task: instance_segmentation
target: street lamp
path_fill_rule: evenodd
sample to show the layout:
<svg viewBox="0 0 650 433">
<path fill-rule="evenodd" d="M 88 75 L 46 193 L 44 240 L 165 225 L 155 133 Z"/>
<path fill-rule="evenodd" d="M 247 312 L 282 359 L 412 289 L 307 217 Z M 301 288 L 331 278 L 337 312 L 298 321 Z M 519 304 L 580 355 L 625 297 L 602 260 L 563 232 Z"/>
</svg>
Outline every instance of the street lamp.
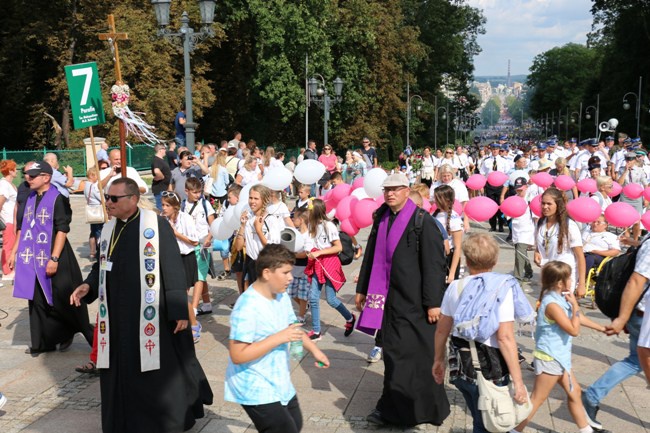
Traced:
<svg viewBox="0 0 650 433">
<path fill-rule="evenodd" d="M 410 145 L 410 122 L 411 112 L 412 100 L 415 98 L 419 99 L 419 104 L 415 107 L 419 111 L 421 108 L 422 103 L 423 105 L 423 100 L 421 96 L 416 94 L 410 96 L 410 87 L 407 81 L 407 107 L 406 138 L 406 147 L 408 148 Z"/>
<path fill-rule="evenodd" d="M 434 101 L 435 116 L 434 135 L 434 147 L 437 151 L 437 134 L 438 120 L 438 116 L 439 110 L 443 110 L 441 117 L 445 121 L 447 117 L 447 108 L 443 107 L 437 107 L 437 96 L 435 96 Z M 448 134 L 447 136 L 447 141 L 448 139 Z"/>
<path fill-rule="evenodd" d="M 639 138 L 640 124 L 640 119 L 641 97 L 642 82 L 642 78 L 640 75 L 639 80 L 639 88 L 638 93 L 630 92 L 626 93 L 623 97 L 623 107 L 625 110 L 629 110 L 631 106 L 630 105 L 626 98 L 629 95 L 636 97 L 636 108 L 635 117 L 637 122 L 636 135 Z"/>
<path fill-rule="evenodd" d="M 342 96 L 343 80 L 337 77 L 333 82 L 335 95 L 334 99 L 330 98 L 326 86 L 325 79 L 319 74 L 314 74 L 320 79 L 318 80 L 313 77 L 309 79 L 308 83 L 310 99 L 310 103 L 312 101 L 320 108 L 324 111 L 324 145 L 328 145 L 328 123 L 330 115 L 330 107 L 342 100 Z"/>
<path fill-rule="evenodd" d="M 187 12 L 183 12 L 181 19 L 181 26 L 178 32 L 173 32 L 168 29 L 169 21 L 170 8 L 172 0 L 151 0 L 159 27 L 158 36 L 166 39 L 182 47 L 184 59 L 186 118 L 185 128 L 186 138 L 186 144 L 190 152 L 194 153 L 195 145 L 195 131 L 196 125 L 193 121 L 192 98 L 192 80 L 190 70 L 190 54 L 194 49 L 197 43 L 209 37 L 214 37 L 214 32 L 212 26 L 214 18 L 215 4 L 215 0 L 198 0 L 201 17 L 201 28 L 199 32 L 195 32 L 189 25 L 190 20 Z"/>
<path fill-rule="evenodd" d="M 582 118 L 581 114 L 582 110 L 582 101 L 580 104 L 580 108 L 578 112 L 574 112 L 576 111 L 570 113 L 571 119 L 571 123 L 575 124 L 577 118 L 578 124 L 578 142 L 580 142 L 581 134 L 581 122 Z M 567 140 L 568 138 L 568 133 L 567 135 Z"/>
<path fill-rule="evenodd" d="M 585 119 L 590 120 L 592 116 L 589 110 L 593 110 L 594 114 L 595 133 L 595 137 L 599 137 L 599 94 L 597 94 L 597 97 L 596 106 L 588 106 L 585 110 Z"/>
</svg>

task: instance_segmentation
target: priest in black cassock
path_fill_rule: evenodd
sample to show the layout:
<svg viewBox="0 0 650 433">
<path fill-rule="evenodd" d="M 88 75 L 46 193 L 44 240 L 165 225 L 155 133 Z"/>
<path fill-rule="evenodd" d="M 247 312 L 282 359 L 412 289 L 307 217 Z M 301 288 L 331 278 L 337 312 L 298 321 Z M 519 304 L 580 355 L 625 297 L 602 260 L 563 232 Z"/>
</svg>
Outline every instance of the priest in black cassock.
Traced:
<svg viewBox="0 0 650 433">
<path fill-rule="evenodd" d="M 450 412 L 450 406 L 443 386 L 436 384 L 431 373 L 434 357 L 434 337 L 444 291 L 446 278 L 444 247 L 442 236 L 432 217 L 418 207 L 409 199 L 409 182 L 405 175 L 399 173 L 388 176 L 383 184 L 385 204 L 378 209 L 368 242 L 356 290 L 356 307 L 362 312 L 357 329 L 370 333 L 380 329 L 382 333 L 385 370 L 383 391 L 375 409 L 366 419 L 372 423 L 411 426 L 424 423 L 441 425 Z"/>
<path fill-rule="evenodd" d="M 59 193 L 51 183 L 53 168 L 45 161 L 29 162 L 25 167 L 24 174 L 29 190 L 21 202 L 17 212 L 17 240 L 8 260 L 9 267 L 15 270 L 14 297 L 29 299 L 29 316 L 31 345 L 25 352 L 35 356 L 41 353 L 56 350 L 57 346 L 61 352 L 69 348 L 76 333 L 80 331 L 92 346 L 93 332 L 85 305 L 76 308 L 69 304 L 70 293 L 82 282 L 82 274 L 72 248 L 67 239 L 72 218 L 72 212 L 68 199 Z"/>
<path fill-rule="evenodd" d="M 114 218 L 103 227 L 99 258 L 85 282 L 77 288 L 70 301 L 78 305 L 82 299 L 88 303 L 99 297 L 98 332 L 98 367 L 100 371 L 102 410 L 102 425 L 104 433 L 168 433 L 186 431 L 194 425 L 196 419 L 204 416 L 204 404 L 212 404 L 213 395 L 205 375 L 196 357 L 191 331 L 188 327 L 188 306 L 184 271 L 178 246 L 170 224 L 152 212 L 137 207 L 140 194 L 136 183 L 127 177 L 113 182 L 106 197 L 108 214 Z"/>
</svg>

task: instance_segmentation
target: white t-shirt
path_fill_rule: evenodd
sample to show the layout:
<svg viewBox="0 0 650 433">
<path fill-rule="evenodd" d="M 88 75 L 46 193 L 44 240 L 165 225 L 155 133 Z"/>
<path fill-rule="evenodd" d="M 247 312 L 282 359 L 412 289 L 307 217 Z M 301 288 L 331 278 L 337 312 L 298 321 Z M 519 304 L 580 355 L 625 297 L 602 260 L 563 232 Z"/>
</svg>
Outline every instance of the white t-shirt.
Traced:
<svg viewBox="0 0 650 433">
<path fill-rule="evenodd" d="M 244 236 L 247 256 L 256 261 L 260 252 L 264 246 L 258 236 L 254 226 L 255 216 L 249 211 L 249 217 L 245 227 Z M 281 226 L 276 217 L 267 214 L 262 225 L 262 231 L 268 243 L 275 244 L 279 244 L 281 231 L 284 225 Z"/>
<path fill-rule="evenodd" d="M 143 181 L 138 172 L 135 168 L 131 167 L 126 167 L 126 177 L 130 178 L 136 182 L 139 188 L 143 188 L 145 195 L 149 190 L 148 185 Z M 112 170 L 111 166 L 101 170 L 100 173 L 100 180 L 104 180 L 111 172 Z M 118 175 L 111 178 L 104 189 L 107 194 L 113 181 L 121 177 L 119 173 Z"/>
<path fill-rule="evenodd" d="M 616 249 L 621 250 L 620 242 L 617 236 L 613 233 L 607 231 L 601 232 L 597 232 L 585 231 L 583 234 L 583 249 L 585 253 L 593 251 L 605 251 L 611 249 Z"/>
<path fill-rule="evenodd" d="M 573 270 L 573 286 L 577 286 L 578 282 L 577 271 L 577 263 L 572 248 L 583 246 L 581 233 L 578 224 L 569 218 L 568 223 L 568 242 L 564 242 L 562 251 L 558 253 L 558 242 L 559 224 L 557 223 L 547 229 L 546 224 L 542 223 L 536 234 L 536 249 L 541 255 L 541 266 L 550 261 L 558 260 L 568 264 Z"/>
<path fill-rule="evenodd" d="M 201 201 L 194 203 L 185 202 L 185 206 L 181 210 L 193 217 L 195 224 L 196 232 L 200 241 L 203 242 L 209 233 L 210 227 L 208 223 L 208 217 L 214 214 L 216 218 L 216 213 L 209 203 L 205 203 L 205 207 Z M 207 209 L 207 215 L 205 214 Z"/>
<path fill-rule="evenodd" d="M 190 215 L 180 211 L 174 223 L 169 220 L 176 232 L 181 234 L 193 241 L 199 241 L 194 220 Z M 176 238 L 180 251 L 181 255 L 186 255 L 194 252 L 195 246 L 194 246 Z"/>
<path fill-rule="evenodd" d="M 459 281 L 463 281 L 463 286 L 466 286 L 475 276 L 470 276 L 460 280 L 456 280 L 451 283 L 445 292 L 441 306 L 441 313 L 449 317 L 453 318 L 458 307 L 460 296 L 458 292 L 458 285 Z M 511 288 L 501 303 L 498 311 L 499 323 L 508 322 L 514 322 L 514 301 Z M 476 341 L 494 348 L 499 348 L 497 332 L 488 339 L 484 341 Z M 453 329 L 452 335 L 459 337 L 457 332 Z"/>
<path fill-rule="evenodd" d="M 469 201 L 469 196 L 467 188 L 462 180 L 458 178 L 453 178 L 452 181 L 446 184 L 439 182 L 435 182 L 430 190 L 430 200 L 433 201 L 435 194 L 435 189 L 442 185 L 447 185 L 451 187 L 454 191 L 455 199 L 462 203 Z"/>
<path fill-rule="evenodd" d="M 451 218 L 449 222 L 449 229 L 448 231 L 450 247 L 451 249 L 455 248 L 452 234 L 453 232 L 462 231 L 464 227 L 463 220 L 456 212 L 452 210 L 452 214 Z M 434 216 L 438 221 L 446 230 L 447 228 L 447 213 L 440 211 Z"/>
<path fill-rule="evenodd" d="M 332 222 L 329 221 L 319 224 L 316 232 L 316 236 L 312 237 L 309 232 L 305 233 L 305 251 L 310 251 L 314 248 L 320 250 L 328 248 L 332 246 L 332 242 L 339 239 L 339 234 L 335 225 Z"/>
<path fill-rule="evenodd" d="M 290 213 L 286 204 L 280 201 L 276 203 L 271 203 L 267 205 L 267 211 L 268 215 L 272 216 L 278 219 L 281 227 L 282 228 L 286 227 L 285 218 L 290 217 Z"/>
<path fill-rule="evenodd" d="M 245 168 L 243 166 L 239 169 L 238 174 L 242 177 L 241 184 L 242 187 L 250 183 L 254 182 L 258 180 L 258 175 L 257 171 L 250 171 Z"/>
<path fill-rule="evenodd" d="M 2 178 L 0 181 L 0 196 L 5 197 L 5 201 L 0 212 L 0 219 L 6 224 L 14 224 L 13 218 L 14 210 L 16 204 L 17 190 L 6 179 Z"/>
<path fill-rule="evenodd" d="M 526 209 L 526 212 L 521 216 L 516 218 L 512 218 L 512 240 L 513 244 L 518 244 L 535 245 L 535 226 L 531 209 Z"/>
</svg>

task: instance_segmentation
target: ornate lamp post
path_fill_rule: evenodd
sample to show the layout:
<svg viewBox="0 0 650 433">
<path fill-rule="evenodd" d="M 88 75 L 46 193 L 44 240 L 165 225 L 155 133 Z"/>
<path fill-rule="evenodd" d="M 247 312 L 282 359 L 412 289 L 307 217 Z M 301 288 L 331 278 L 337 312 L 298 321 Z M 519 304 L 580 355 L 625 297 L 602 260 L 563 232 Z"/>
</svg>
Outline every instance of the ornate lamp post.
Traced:
<svg viewBox="0 0 650 433">
<path fill-rule="evenodd" d="M 598 137 L 599 133 L 599 129 L 598 125 L 599 121 L 598 122 L 599 116 L 599 93 L 597 96 L 596 106 L 589 106 L 585 108 L 585 119 L 589 120 L 593 117 L 591 113 L 593 112 L 595 128 L 595 137 Z"/>
<path fill-rule="evenodd" d="M 335 95 L 334 100 L 329 96 L 324 78 L 319 74 L 315 74 L 315 76 L 319 77 L 320 81 L 313 77 L 309 79 L 308 83 L 310 99 L 312 101 L 320 108 L 324 110 L 324 140 L 323 145 L 328 144 L 328 124 L 330 113 L 330 107 L 342 100 L 342 96 L 343 80 L 337 77 L 333 82 Z"/>
<path fill-rule="evenodd" d="M 423 100 L 421 96 L 416 94 L 410 96 L 410 87 L 407 81 L 407 111 L 406 116 L 407 114 L 406 131 L 406 147 L 408 148 L 410 145 L 410 122 L 411 114 L 412 100 L 415 98 L 419 99 L 419 103 L 416 105 L 416 109 L 418 112 L 421 108 L 422 103 L 423 105 Z"/>
<path fill-rule="evenodd" d="M 214 32 L 211 26 L 213 23 L 215 7 L 215 0 L 198 0 L 201 16 L 201 27 L 200 31 L 196 32 L 189 25 L 190 20 L 187 12 L 183 12 L 181 19 L 181 28 L 176 32 L 168 30 L 170 8 L 172 0 L 151 0 L 159 27 L 158 36 L 164 38 L 181 47 L 183 51 L 184 60 L 186 118 L 185 128 L 186 136 L 186 144 L 189 150 L 193 153 L 195 148 L 195 131 L 196 125 L 193 120 L 191 79 L 190 64 L 190 55 L 197 43 L 209 37 L 214 37 Z"/>
</svg>

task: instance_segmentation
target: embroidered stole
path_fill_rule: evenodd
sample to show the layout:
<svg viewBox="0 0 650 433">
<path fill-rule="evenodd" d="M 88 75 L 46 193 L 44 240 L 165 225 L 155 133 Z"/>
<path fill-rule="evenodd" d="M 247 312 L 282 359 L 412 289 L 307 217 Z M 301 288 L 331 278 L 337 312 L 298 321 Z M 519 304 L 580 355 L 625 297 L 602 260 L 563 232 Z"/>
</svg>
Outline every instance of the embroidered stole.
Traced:
<svg viewBox="0 0 650 433">
<path fill-rule="evenodd" d="M 36 192 L 31 192 L 26 203 L 21 228 L 21 234 L 16 261 L 16 276 L 13 297 L 33 300 L 36 280 L 37 278 L 48 304 L 53 306 L 52 287 L 51 278 L 46 275 L 46 267 L 51 255 L 53 226 L 54 206 L 56 199 L 60 194 L 56 188 L 51 186 L 44 194 L 36 208 Z"/>
<path fill-rule="evenodd" d="M 381 329 L 386 299 L 388 294 L 393 254 L 411 219 L 417 208 L 409 198 L 405 206 L 398 214 L 389 230 L 388 227 L 390 210 L 388 209 L 381 217 L 377 234 L 373 260 L 365 306 L 360 316 L 357 329 L 362 332 L 373 335 L 375 331 Z"/>
<path fill-rule="evenodd" d="M 159 307 L 160 297 L 160 255 L 157 214 L 151 210 L 140 209 L 139 232 L 139 267 L 141 300 L 140 305 L 140 362 L 141 372 L 156 370 L 160 369 Z M 100 245 L 101 249 L 100 261 L 99 294 L 99 325 L 98 342 L 99 346 L 97 364 L 97 368 L 109 368 L 110 350 L 110 336 L 109 315 L 107 298 L 108 294 L 106 283 L 107 263 L 106 251 L 112 240 L 115 244 L 120 240 L 115 238 L 120 233 L 114 233 L 116 222 L 114 218 L 105 224 L 102 232 Z"/>
</svg>

